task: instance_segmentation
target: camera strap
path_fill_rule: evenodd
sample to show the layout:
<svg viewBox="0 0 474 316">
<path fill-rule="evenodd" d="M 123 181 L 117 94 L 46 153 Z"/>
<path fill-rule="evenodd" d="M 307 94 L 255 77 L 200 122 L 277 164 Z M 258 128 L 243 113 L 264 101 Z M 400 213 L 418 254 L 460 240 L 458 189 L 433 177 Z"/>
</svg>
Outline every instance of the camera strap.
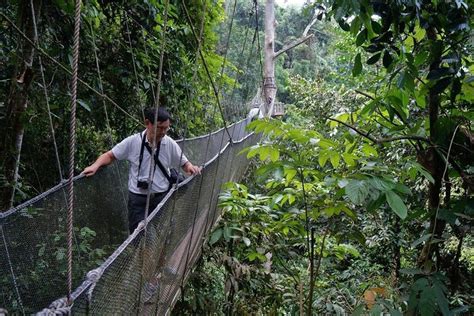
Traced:
<svg viewBox="0 0 474 316">
<path fill-rule="evenodd" d="M 159 143 L 158 142 L 156 151 L 154 156 L 155 166 L 154 165 L 155 169 L 157 164 L 163 174 L 171 185 L 172 181 L 170 176 L 166 171 L 166 170 L 159 159 L 159 154 L 160 148 L 161 143 Z M 139 174 L 143 158 L 144 148 L 146 148 L 148 152 L 152 155 L 152 149 L 149 144 L 145 141 L 146 133 L 145 131 L 142 137 L 142 143 L 140 151 L 139 161 L 138 174 Z"/>
</svg>

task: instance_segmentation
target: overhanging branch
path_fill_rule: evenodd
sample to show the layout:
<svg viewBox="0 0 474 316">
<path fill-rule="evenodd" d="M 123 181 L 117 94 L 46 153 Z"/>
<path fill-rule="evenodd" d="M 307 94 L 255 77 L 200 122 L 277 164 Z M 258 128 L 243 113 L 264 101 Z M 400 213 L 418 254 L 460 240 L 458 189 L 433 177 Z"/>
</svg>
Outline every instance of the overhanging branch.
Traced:
<svg viewBox="0 0 474 316">
<path fill-rule="evenodd" d="M 306 27 L 301 37 L 289 44 L 284 46 L 283 48 L 274 54 L 273 59 L 275 59 L 280 55 L 285 52 L 303 43 L 315 35 L 313 34 L 309 34 L 308 36 L 308 33 L 311 27 L 316 23 L 317 19 L 317 15 L 318 11 L 316 10 L 311 21 Z"/>
<path fill-rule="evenodd" d="M 427 138 L 421 136 L 413 135 L 406 135 L 398 136 L 383 138 L 377 138 L 364 131 L 361 130 L 349 124 L 334 118 L 326 117 L 327 119 L 341 124 L 351 129 L 360 135 L 370 140 L 371 141 L 376 144 L 381 144 L 394 141 L 401 140 L 414 140 L 426 142 L 431 144 L 431 141 Z"/>
<path fill-rule="evenodd" d="M 285 52 L 301 44 L 309 39 L 315 35 L 313 34 L 311 34 L 300 38 L 289 44 L 283 47 L 282 49 L 275 53 L 273 58 L 275 59 L 280 55 Z"/>
</svg>

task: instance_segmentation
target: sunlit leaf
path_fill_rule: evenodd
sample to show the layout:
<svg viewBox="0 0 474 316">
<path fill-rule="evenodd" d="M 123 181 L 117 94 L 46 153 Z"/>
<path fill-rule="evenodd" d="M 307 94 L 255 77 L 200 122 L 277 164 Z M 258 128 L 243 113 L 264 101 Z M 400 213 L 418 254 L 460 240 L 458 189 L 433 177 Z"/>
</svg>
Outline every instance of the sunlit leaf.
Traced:
<svg viewBox="0 0 474 316">
<path fill-rule="evenodd" d="M 340 155 L 336 152 L 332 152 L 330 157 L 330 161 L 333 167 L 336 168 L 339 166 L 340 160 Z"/>
<path fill-rule="evenodd" d="M 372 146 L 368 144 L 364 144 L 362 147 L 362 151 L 365 155 L 370 156 L 378 157 L 378 154 L 376 149 Z"/>
<path fill-rule="evenodd" d="M 250 246 L 251 242 L 249 238 L 245 237 L 242 237 L 242 240 L 246 246 Z"/>
<path fill-rule="evenodd" d="M 355 161 L 356 156 L 352 154 L 348 153 L 343 153 L 342 156 L 345 163 L 350 166 L 356 166 L 356 162 Z"/>
<path fill-rule="evenodd" d="M 286 179 L 287 181 L 291 181 L 296 175 L 297 174 L 297 170 L 293 169 L 285 169 Z"/>
</svg>

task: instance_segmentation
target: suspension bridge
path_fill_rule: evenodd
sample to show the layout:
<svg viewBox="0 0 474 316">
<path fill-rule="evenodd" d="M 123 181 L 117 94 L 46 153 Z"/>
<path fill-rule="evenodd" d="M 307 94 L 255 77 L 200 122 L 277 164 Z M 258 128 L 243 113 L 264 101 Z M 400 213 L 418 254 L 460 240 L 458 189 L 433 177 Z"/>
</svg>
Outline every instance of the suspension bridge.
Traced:
<svg viewBox="0 0 474 316">
<path fill-rule="evenodd" d="M 219 220 L 218 196 L 223 184 L 229 181 L 238 181 L 243 175 L 248 163 L 246 157 L 239 154 L 244 148 L 255 144 L 259 136 L 246 131 L 249 118 L 229 125 L 224 115 L 216 85 L 211 78 L 204 59 L 199 49 L 201 40 L 192 26 L 197 46 L 216 98 L 217 109 L 222 116 L 224 128 L 202 136 L 178 141 L 184 153 L 194 164 L 203 166 L 202 174 L 190 177 L 171 189 L 155 210 L 148 210 L 148 216 L 130 236 L 127 231 L 127 164 L 117 162 L 90 178 L 74 174 L 75 132 L 75 108 L 77 101 L 77 86 L 82 85 L 101 98 L 104 105 L 105 117 L 109 117 L 105 103 L 133 118 L 119 103 L 108 96 L 104 90 L 96 47 L 93 47 L 100 89 L 94 88 L 78 77 L 81 2 L 76 0 L 72 71 L 43 51 L 38 43 L 35 8 L 32 0 L 31 5 L 34 40 L 24 33 L 2 12 L 2 17 L 33 47 L 44 57 L 71 76 L 71 111 L 69 176 L 58 184 L 30 200 L 0 213 L 0 312 L 4 308 L 12 314 L 64 315 L 69 314 L 169 314 L 200 255 L 202 245 L 213 226 Z M 50 121 L 51 133 L 55 139 L 46 81 L 41 57 L 38 57 L 40 73 Z M 159 106 L 161 78 L 164 50 L 162 46 L 156 90 L 152 89 L 155 108 Z M 61 168 L 56 139 L 54 144 L 59 170 Z M 166 25 L 167 9 L 166 5 L 164 15 Z M 282 109 L 278 108 L 278 115 L 282 115 Z M 108 130 L 113 129 L 106 120 Z M 166 28 L 162 32 L 163 40 Z"/>
</svg>

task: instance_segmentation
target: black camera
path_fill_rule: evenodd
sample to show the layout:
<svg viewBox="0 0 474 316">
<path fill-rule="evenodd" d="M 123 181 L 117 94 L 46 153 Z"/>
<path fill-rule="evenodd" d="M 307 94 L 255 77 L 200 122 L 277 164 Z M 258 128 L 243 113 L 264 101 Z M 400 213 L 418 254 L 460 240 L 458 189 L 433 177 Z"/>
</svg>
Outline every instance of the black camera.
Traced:
<svg viewBox="0 0 474 316">
<path fill-rule="evenodd" d="M 137 187 L 141 189 L 147 190 L 148 188 L 148 180 L 141 180 L 143 181 L 137 180 Z"/>
</svg>

